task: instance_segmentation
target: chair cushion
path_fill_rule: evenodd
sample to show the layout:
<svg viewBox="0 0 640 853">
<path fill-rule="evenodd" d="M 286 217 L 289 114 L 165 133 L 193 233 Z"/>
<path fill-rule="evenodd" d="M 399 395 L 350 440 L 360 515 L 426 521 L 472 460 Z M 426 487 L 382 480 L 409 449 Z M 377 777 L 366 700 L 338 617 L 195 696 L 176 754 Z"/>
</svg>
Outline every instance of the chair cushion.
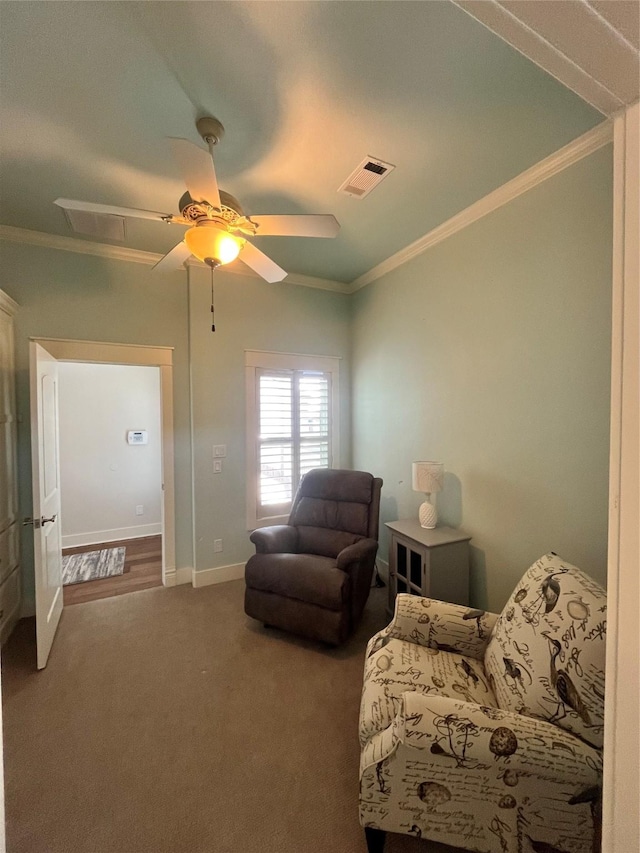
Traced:
<svg viewBox="0 0 640 853">
<path fill-rule="evenodd" d="M 246 565 L 245 578 L 247 587 L 310 603 L 333 610 L 341 610 L 348 600 L 349 592 L 348 575 L 336 567 L 335 560 L 330 558 L 308 554 L 256 554 L 250 558 Z"/>
<path fill-rule="evenodd" d="M 343 549 L 359 541 L 364 537 L 343 531 L 309 526 L 301 526 L 296 528 L 298 532 L 298 548 L 300 552 L 310 554 L 318 554 L 325 557 L 335 558 Z"/>
<path fill-rule="evenodd" d="M 532 565 L 517 586 L 496 623 L 485 656 L 485 668 L 492 685 L 500 708 L 547 720 L 582 737 L 589 744 L 601 748 L 603 736 L 606 611 L 606 592 L 586 574 L 551 552 Z"/>
<path fill-rule="evenodd" d="M 306 474 L 300 483 L 299 492 L 300 497 L 310 497 L 333 501 L 350 501 L 365 504 L 372 503 L 374 479 L 370 473 L 358 471 L 339 469 L 314 469 Z"/>
<path fill-rule="evenodd" d="M 299 550 L 306 553 L 315 553 L 336 557 L 339 551 L 363 537 L 370 537 L 371 525 L 370 515 L 374 496 L 374 487 L 378 482 L 367 472 L 333 469 L 315 469 L 306 473 L 301 481 L 288 522 L 300 530 Z"/>
<path fill-rule="evenodd" d="M 389 727 L 396 713 L 399 699 L 404 691 L 417 691 L 422 693 L 459 699 L 483 706 L 496 707 L 496 701 L 484 671 L 482 662 L 457 654 L 422 646 L 403 640 L 380 636 L 370 645 L 365 667 L 364 683 L 360 716 L 360 739 L 363 746 L 372 735 Z"/>
<path fill-rule="evenodd" d="M 347 501 L 334 501 L 315 497 L 301 496 L 297 503 L 294 518 L 290 523 L 296 526 L 310 526 L 342 531 L 363 536 L 367 536 L 369 517 L 369 504 Z"/>
</svg>

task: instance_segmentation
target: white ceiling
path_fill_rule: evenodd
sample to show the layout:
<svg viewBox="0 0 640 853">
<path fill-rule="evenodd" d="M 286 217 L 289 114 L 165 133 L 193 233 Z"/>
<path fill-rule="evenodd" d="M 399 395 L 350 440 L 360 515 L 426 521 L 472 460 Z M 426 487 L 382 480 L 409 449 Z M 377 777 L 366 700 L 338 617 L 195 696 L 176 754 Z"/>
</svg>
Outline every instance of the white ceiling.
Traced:
<svg viewBox="0 0 640 853">
<path fill-rule="evenodd" d="M 52 203 L 58 197 L 175 212 L 184 189 L 165 138 L 178 135 L 199 142 L 193 122 L 198 115 L 215 114 L 226 125 L 226 135 L 215 153 L 220 186 L 240 199 L 247 213 L 334 213 L 343 227 L 337 240 L 261 238 L 257 245 L 288 271 L 349 283 L 502 184 L 601 122 L 602 114 L 450 1 L 288 2 L 6 2 L 1 2 L 0 71 L 2 77 L 0 147 L 0 223 L 68 237 L 71 233 L 62 211 Z M 397 168 L 364 200 L 338 195 L 338 187 L 366 155 L 393 163 Z M 128 219 L 125 246 L 163 253 L 182 237 L 179 227 Z M 538 6 L 531 2 L 501 5 Z"/>
</svg>

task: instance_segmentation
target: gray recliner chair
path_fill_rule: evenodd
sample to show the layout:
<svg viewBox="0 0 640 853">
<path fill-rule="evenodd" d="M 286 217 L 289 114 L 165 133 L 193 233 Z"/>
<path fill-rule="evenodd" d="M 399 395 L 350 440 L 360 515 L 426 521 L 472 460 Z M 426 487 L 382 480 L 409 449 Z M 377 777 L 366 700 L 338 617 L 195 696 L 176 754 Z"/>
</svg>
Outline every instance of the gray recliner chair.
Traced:
<svg viewBox="0 0 640 853">
<path fill-rule="evenodd" d="M 307 637 L 336 645 L 344 641 L 358 622 L 369 595 L 378 545 L 379 506 L 382 480 L 366 472 L 334 469 L 313 469 L 302 478 L 287 524 L 257 529 L 250 535 L 257 551 L 246 564 L 245 613 L 261 622 Z"/>
</svg>

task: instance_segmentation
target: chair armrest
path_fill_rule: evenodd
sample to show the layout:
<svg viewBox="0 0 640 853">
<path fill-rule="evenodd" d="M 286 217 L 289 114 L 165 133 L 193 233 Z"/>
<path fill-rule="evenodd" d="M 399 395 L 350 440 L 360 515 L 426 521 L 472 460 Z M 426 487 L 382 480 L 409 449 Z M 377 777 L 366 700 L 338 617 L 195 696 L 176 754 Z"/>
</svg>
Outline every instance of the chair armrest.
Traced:
<svg viewBox="0 0 640 853">
<path fill-rule="evenodd" d="M 477 771 L 495 776 L 504 783 L 506 793 L 522 779 L 538 779 L 543 783 L 561 783 L 577 793 L 601 786 L 602 754 L 574 735 L 548 722 L 491 707 L 482 706 L 442 696 L 408 691 L 402 694 L 395 719 L 387 729 L 371 738 L 361 754 L 361 771 L 389 756 L 400 744 L 412 748 L 412 759 L 454 775 L 458 771 Z"/>
<path fill-rule="evenodd" d="M 338 568 L 348 573 L 353 566 L 359 564 L 368 558 L 375 559 L 378 547 L 378 542 L 373 539 L 365 538 L 343 549 L 338 555 L 336 559 L 336 564 Z"/>
<path fill-rule="evenodd" d="M 275 525 L 273 526 L 259 528 L 253 531 L 250 536 L 250 540 L 256 546 L 256 553 L 266 554 L 279 553 L 297 553 L 298 532 L 296 527 L 287 525 Z"/>
<path fill-rule="evenodd" d="M 499 614 L 436 600 L 402 593 L 396 596 L 395 609 L 393 620 L 381 633 L 420 645 L 466 655 L 479 660 L 483 659 L 494 626 Z"/>
</svg>

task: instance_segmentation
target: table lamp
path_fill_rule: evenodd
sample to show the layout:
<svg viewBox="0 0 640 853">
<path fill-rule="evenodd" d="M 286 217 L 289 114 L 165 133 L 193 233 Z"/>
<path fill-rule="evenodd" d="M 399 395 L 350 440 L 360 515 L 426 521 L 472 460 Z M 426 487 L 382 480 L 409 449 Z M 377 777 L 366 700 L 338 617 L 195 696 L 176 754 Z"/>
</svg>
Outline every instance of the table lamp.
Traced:
<svg viewBox="0 0 640 853">
<path fill-rule="evenodd" d="M 414 491 L 425 493 L 427 500 L 419 507 L 419 521 L 423 528 L 432 529 L 436 527 L 437 519 L 436 507 L 430 500 L 430 495 L 443 490 L 444 480 L 444 464 L 432 461 L 418 461 L 412 463 L 412 487 Z"/>
</svg>

